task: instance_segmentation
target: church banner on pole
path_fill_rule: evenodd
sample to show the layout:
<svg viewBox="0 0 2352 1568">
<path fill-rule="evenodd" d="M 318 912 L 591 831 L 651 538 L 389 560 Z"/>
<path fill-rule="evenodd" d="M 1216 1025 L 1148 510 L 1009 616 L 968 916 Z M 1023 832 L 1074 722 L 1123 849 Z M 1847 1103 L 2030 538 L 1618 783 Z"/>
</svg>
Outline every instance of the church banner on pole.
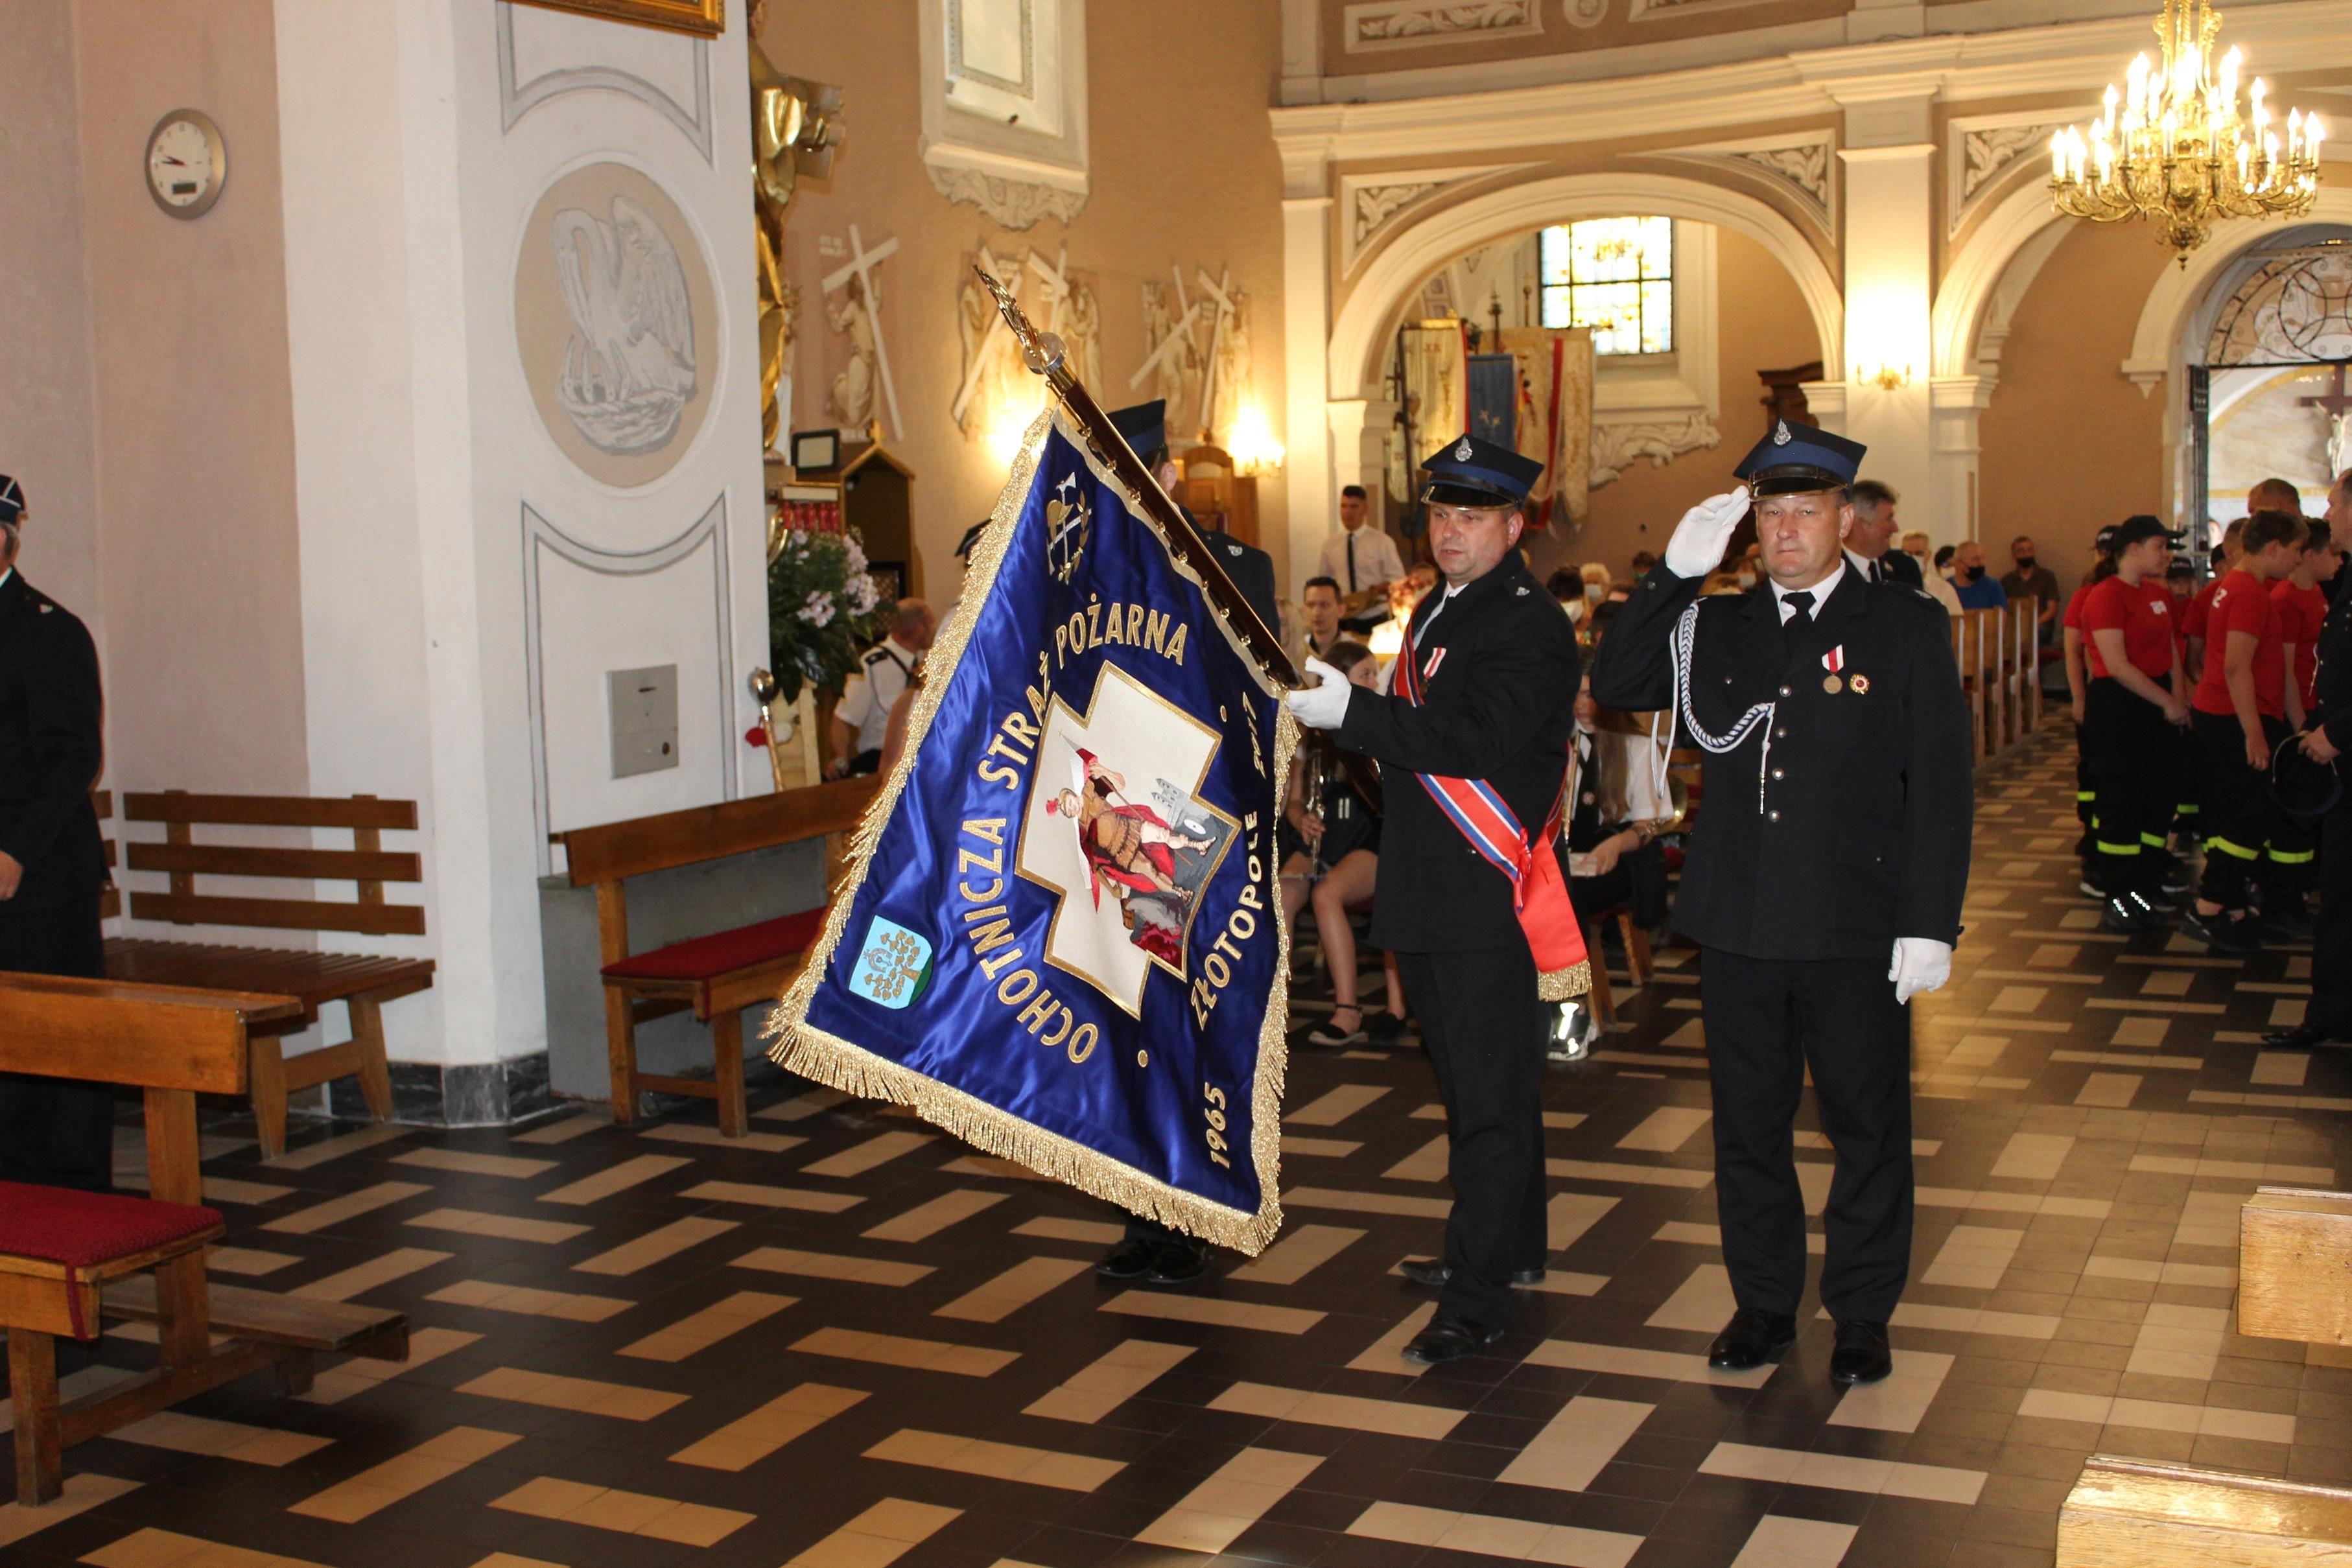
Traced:
<svg viewBox="0 0 2352 1568">
<path fill-rule="evenodd" d="M 1032 424 L 990 525 L 973 549 L 961 606 L 935 642 L 908 725 L 908 743 L 859 834 L 819 942 L 772 1019 L 772 1056 L 787 1069 L 857 1094 L 898 1101 L 975 1145 L 1215 1243 L 1255 1255 L 1278 1230 L 1279 1107 L 1286 1058 L 1287 946 L 1276 876 L 1276 829 L 1296 734 L 1258 626 L 1162 494 L 1133 486 L 1141 466 L 1080 390 L 1078 407 L 1057 380 L 1061 398 Z"/>
</svg>

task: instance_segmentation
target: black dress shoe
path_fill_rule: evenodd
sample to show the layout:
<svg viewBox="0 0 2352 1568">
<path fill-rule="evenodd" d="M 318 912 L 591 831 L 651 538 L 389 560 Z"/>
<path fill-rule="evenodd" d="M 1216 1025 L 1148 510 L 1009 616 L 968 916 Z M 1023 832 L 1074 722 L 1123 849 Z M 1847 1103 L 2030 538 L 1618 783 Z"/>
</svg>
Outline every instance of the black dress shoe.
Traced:
<svg viewBox="0 0 2352 1568">
<path fill-rule="evenodd" d="M 1711 1368 L 1727 1371 L 1748 1371 L 1777 1358 L 1792 1344 L 1797 1334 L 1794 1314 L 1777 1314 L 1756 1308 L 1740 1308 L 1712 1343 L 1707 1359 Z"/>
<path fill-rule="evenodd" d="M 1400 1265 L 1400 1272 L 1410 1281 L 1432 1290 L 1441 1290 L 1452 1277 L 1452 1267 L 1439 1259 L 1408 1259 Z M 1513 1270 L 1509 1282 L 1515 1287 L 1528 1287 L 1541 1283 L 1546 1276 L 1546 1270 L 1540 1267 Z"/>
<path fill-rule="evenodd" d="M 1402 1354 L 1411 1360 L 1433 1365 L 1456 1361 L 1473 1355 L 1499 1337 L 1501 1330 L 1484 1327 L 1441 1311 L 1428 1326 L 1405 1345 Z"/>
<path fill-rule="evenodd" d="M 1872 1384 L 1885 1378 L 1893 1370 L 1886 1323 L 1852 1320 L 1838 1320 L 1835 1325 L 1835 1343 L 1830 1365 L 1831 1380 L 1843 1385 Z"/>
<path fill-rule="evenodd" d="M 1129 1280 L 1140 1278 L 1150 1271 L 1155 1257 L 1162 1244 L 1154 1239 L 1129 1237 L 1119 1243 L 1097 1262 L 1094 1270 L 1099 1277 L 1114 1280 Z"/>
<path fill-rule="evenodd" d="M 1207 1244 L 1192 1239 L 1180 1239 L 1160 1244 L 1152 1256 L 1146 1277 L 1148 1283 L 1158 1286 L 1178 1286 L 1191 1284 L 1203 1277 L 1207 1270 Z"/>
<path fill-rule="evenodd" d="M 2288 1029 L 2265 1032 L 2260 1042 L 2267 1048 L 2306 1049 L 2322 1045 L 2352 1043 L 2352 1030 L 2306 1023 Z"/>
</svg>

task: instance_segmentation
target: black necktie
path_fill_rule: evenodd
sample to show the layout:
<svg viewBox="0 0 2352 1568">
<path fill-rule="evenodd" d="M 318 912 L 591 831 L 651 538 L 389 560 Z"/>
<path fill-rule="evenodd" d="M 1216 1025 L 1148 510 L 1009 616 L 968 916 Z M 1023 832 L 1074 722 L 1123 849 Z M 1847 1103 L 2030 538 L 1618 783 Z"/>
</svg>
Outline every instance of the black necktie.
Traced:
<svg viewBox="0 0 2352 1568">
<path fill-rule="evenodd" d="M 1785 646 L 1792 654 L 1811 622 L 1811 611 L 1815 597 L 1808 591 L 1796 591 L 1786 594 L 1782 601 L 1790 612 L 1782 627 Z"/>
<path fill-rule="evenodd" d="M 1884 581 L 1881 559 L 1874 559 L 1867 563 L 1868 579 L 1874 585 Z"/>
</svg>

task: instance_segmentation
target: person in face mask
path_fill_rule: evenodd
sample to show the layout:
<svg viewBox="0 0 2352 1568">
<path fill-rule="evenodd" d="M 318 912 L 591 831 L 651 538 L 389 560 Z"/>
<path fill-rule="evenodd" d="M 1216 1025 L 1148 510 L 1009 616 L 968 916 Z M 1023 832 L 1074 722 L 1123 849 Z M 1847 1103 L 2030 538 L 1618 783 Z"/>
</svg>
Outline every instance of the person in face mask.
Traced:
<svg viewBox="0 0 2352 1568">
<path fill-rule="evenodd" d="M 1983 549 L 1978 541 L 1971 539 L 1958 544 L 1953 558 L 1953 582 L 1958 600 L 1965 610 L 2000 610 L 2006 608 L 2008 601 L 2000 582 L 1988 577 Z"/>
<path fill-rule="evenodd" d="M 2037 636 L 2040 643 L 2048 643 L 2055 637 L 2063 602 L 2061 585 L 2053 573 L 2038 560 L 2035 540 L 2029 536 L 2021 536 L 2011 541 L 2011 551 L 2015 569 L 2002 577 L 1999 582 L 2008 601 L 2013 602 L 2030 596 L 2038 601 Z"/>
</svg>

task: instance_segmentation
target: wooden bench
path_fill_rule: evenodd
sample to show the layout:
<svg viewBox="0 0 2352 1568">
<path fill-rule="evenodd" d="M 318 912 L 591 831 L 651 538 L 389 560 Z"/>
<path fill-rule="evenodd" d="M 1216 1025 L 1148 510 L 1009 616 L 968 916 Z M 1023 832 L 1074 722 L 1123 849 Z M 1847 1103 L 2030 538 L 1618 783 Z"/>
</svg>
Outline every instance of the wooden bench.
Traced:
<svg viewBox="0 0 2352 1568">
<path fill-rule="evenodd" d="M 614 1121 L 623 1126 L 635 1123 L 640 1093 L 654 1091 L 715 1100 L 721 1134 L 737 1138 L 748 1132 L 740 1011 L 777 996 L 794 976 L 822 928 L 823 908 L 744 925 L 635 954 L 631 951 L 625 883 L 633 876 L 688 866 L 849 830 L 856 825 L 879 790 L 880 779 L 868 776 L 554 834 L 566 850 L 570 884 L 596 890 Z M 712 1030 L 713 1080 L 641 1073 L 636 1066 L 635 1027 L 649 1019 L 689 1009 Z"/>
<path fill-rule="evenodd" d="M 2237 1333 L 2242 1334 L 2336 1346 L 2352 1344 L 2352 1195 L 2311 1189 L 2260 1186 L 2242 1208 Z"/>
<path fill-rule="evenodd" d="M 128 913 L 141 920 L 384 936 L 423 936 L 426 928 L 421 906 L 387 903 L 383 884 L 422 881 L 420 855 L 382 849 L 383 832 L 417 828 L 416 803 L 370 797 L 324 798 L 205 795 L 171 791 L 127 795 L 125 821 L 163 825 L 164 841 L 126 841 L 127 870 L 167 874 L 168 891 L 131 890 Z M 284 1153 L 289 1093 L 347 1076 L 356 1077 L 371 1112 L 381 1121 L 394 1113 L 382 1018 L 383 1004 L 432 985 L 434 960 L 117 936 L 106 944 L 108 977 L 127 982 L 289 995 L 301 1004 L 299 1015 L 252 1032 L 249 1092 L 264 1153 L 271 1158 Z M 352 882 L 358 890 L 354 901 L 215 895 L 198 891 L 198 875 Z M 350 851 L 194 842 L 197 826 L 344 830 L 353 837 Z M 281 1037 L 317 1023 L 322 1007 L 340 1000 L 349 1009 L 350 1039 L 289 1058 Z"/>
<path fill-rule="evenodd" d="M 2056 1568 L 2305 1568 L 2352 1564 L 2352 1490 L 2236 1472 L 2094 1455 L 2086 1462 L 2059 1516 L 2055 1558 Z"/>
<path fill-rule="evenodd" d="M 294 998 L 6 973 L 0 976 L 0 1071 L 138 1086 L 143 1090 L 150 1197 L 0 1185 L 0 1326 L 7 1330 L 18 1502 L 30 1508 L 61 1494 L 64 1449 L 253 1372 L 275 1366 L 289 1393 L 308 1389 L 320 1349 L 404 1361 L 408 1349 L 404 1314 L 209 1286 L 202 1249 L 226 1231 L 219 1214 L 202 1206 L 195 1094 L 245 1091 L 250 1030 L 299 1018 L 302 1005 Z M 61 1401 L 55 1364 L 56 1337 L 93 1338 L 102 1312 L 155 1322 L 161 1365 L 95 1394 Z"/>
</svg>

